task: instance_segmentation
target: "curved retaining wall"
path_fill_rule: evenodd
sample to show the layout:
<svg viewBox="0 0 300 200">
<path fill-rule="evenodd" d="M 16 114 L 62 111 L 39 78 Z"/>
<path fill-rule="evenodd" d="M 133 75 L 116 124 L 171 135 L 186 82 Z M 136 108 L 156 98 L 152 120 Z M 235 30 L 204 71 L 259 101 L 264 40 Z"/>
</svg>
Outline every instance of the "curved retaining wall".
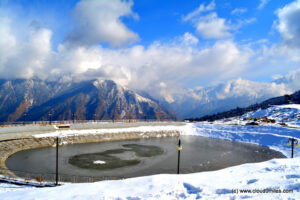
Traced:
<svg viewBox="0 0 300 200">
<path fill-rule="evenodd" d="M 41 133 L 52 132 L 58 129 L 56 127 L 55 125 L 21 125 L 19 126 L 5 126 L 0 128 L 0 140 L 7 139 L 11 139 L 21 137 L 25 137 L 30 136 L 34 134 Z"/>
<path fill-rule="evenodd" d="M 5 164 L 6 159 L 13 154 L 19 151 L 30 149 L 46 147 L 50 146 L 55 142 L 55 137 L 50 137 L 36 138 L 32 136 L 25 136 L 18 138 L 8 139 L 0 141 L 0 174 L 15 176 L 13 173 L 8 170 Z M 146 132 L 125 132 L 115 133 L 93 134 L 82 135 L 76 136 L 72 136 L 64 137 L 62 142 L 69 144 L 82 143 L 103 142 L 107 141 L 126 140 L 130 140 L 142 138 L 166 137 L 171 136 L 179 136 L 181 132 L 172 130 L 174 131 L 168 131 Z"/>
</svg>

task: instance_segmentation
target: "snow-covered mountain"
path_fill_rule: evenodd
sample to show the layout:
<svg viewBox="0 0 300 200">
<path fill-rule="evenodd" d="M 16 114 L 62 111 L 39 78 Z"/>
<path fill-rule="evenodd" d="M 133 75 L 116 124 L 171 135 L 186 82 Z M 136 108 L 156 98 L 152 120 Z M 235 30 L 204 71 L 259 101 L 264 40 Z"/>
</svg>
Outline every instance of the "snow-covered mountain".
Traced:
<svg viewBox="0 0 300 200">
<path fill-rule="evenodd" d="M 174 119 L 175 115 L 170 112 L 175 113 L 179 119 L 192 118 L 197 118 L 205 115 L 209 115 L 225 111 L 239 107 L 246 107 L 253 104 L 259 103 L 270 98 L 290 94 L 295 91 L 297 87 L 288 87 L 287 84 L 298 83 L 292 78 L 282 78 L 270 83 L 265 83 L 239 79 L 204 88 L 196 88 L 183 91 L 181 90 L 173 96 L 174 101 L 170 102 L 163 101 L 160 103 L 143 91 L 135 92 L 119 85 L 112 81 L 96 80 L 83 81 L 79 82 L 61 79 L 52 81 L 43 81 L 39 79 L 21 80 L 0 80 L 0 121 L 11 121 L 22 120 L 23 115 L 26 111 L 28 120 L 34 120 L 47 119 L 50 111 L 53 112 L 53 119 L 72 119 L 72 113 L 76 113 L 76 118 L 81 119 L 93 119 L 96 113 L 96 119 L 121 119 L 125 118 L 154 119 Z"/>
<path fill-rule="evenodd" d="M 93 80 L 77 82 L 67 81 L 44 81 L 37 79 L 24 80 L 24 79 L 16 80 L 0 80 L 0 121 L 13 121 L 22 120 L 26 112 L 26 120 L 47 120 L 50 112 L 53 120 L 63 120 L 72 119 L 74 114 L 76 119 L 129 119 L 175 119 L 175 115 L 170 112 L 158 104 L 155 100 L 144 97 L 132 91 L 121 86 L 110 80 Z"/>
<path fill-rule="evenodd" d="M 258 103 L 270 98 L 287 94 L 294 92 L 293 90 L 287 88 L 285 84 L 280 82 L 264 83 L 257 82 L 246 80 L 239 78 L 228 82 L 204 88 L 191 89 L 183 93 L 174 96 L 174 101 L 166 104 L 180 119 L 196 117 L 199 117 L 229 110 L 238 107 L 246 107 L 252 104 Z"/>
</svg>

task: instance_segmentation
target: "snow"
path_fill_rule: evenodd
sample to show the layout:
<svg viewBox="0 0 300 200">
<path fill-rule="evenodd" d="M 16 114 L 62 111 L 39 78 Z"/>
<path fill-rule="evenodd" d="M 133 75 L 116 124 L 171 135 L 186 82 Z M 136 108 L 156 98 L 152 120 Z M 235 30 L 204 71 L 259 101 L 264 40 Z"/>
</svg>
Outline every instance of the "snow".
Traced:
<svg viewBox="0 0 300 200">
<path fill-rule="evenodd" d="M 272 119 L 276 122 L 278 122 L 273 125 L 277 125 L 279 123 L 286 123 L 288 126 L 300 128 L 300 104 L 286 104 L 288 105 L 272 106 L 266 109 L 259 109 L 256 111 L 250 112 L 245 114 L 240 118 L 242 119 L 250 117 L 253 118 L 262 118 L 267 117 L 268 119 Z"/>
<path fill-rule="evenodd" d="M 93 164 L 105 164 L 107 162 L 100 160 L 95 160 L 97 161 L 93 161 Z"/>
<path fill-rule="evenodd" d="M 182 131 L 184 130 L 184 126 L 164 125 L 160 126 L 141 126 L 137 127 L 121 128 L 100 129 L 93 129 L 85 130 L 87 129 L 81 130 L 63 130 L 52 132 L 34 135 L 34 137 L 38 138 L 47 137 L 54 137 L 58 136 L 62 137 L 82 135 L 89 134 L 95 134 L 113 133 L 132 132 L 139 132 L 143 133 L 150 132 L 154 132 L 173 131 Z"/>
<path fill-rule="evenodd" d="M 113 181 L 103 181 L 94 183 L 66 184 L 62 186 L 53 188 L 28 188 L 13 186 L 5 184 L 0 184 L 0 200 L 14 200 L 18 199 L 27 200 L 38 199 L 42 200 L 63 199 L 127 199 L 134 199 L 138 200 L 145 199 L 300 199 L 300 150 L 295 148 L 295 158 L 275 159 L 266 162 L 246 164 L 227 168 L 216 171 L 177 175 L 164 174 L 142 177 Z M 285 127 L 271 126 L 244 126 L 219 124 L 221 123 L 189 123 L 183 126 L 158 126 L 106 129 L 75 130 L 67 131 L 69 130 L 60 131 L 44 134 L 35 135 L 35 137 L 42 137 L 55 136 L 56 133 L 64 136 L 86 134 L 101 134 L 108 131 L 114 133 L 136 131 L 146 132 L 151 131 L 177 130 L 183 135 L 196 135 L 258 144 L 268 146 L 281 152 L 288 157 L 290 156 L 290 147 L 286 146 L 285 144 L 290 136 L 300 140 L 300 130 Z M 242 193 L 242 190 L 249 190 L 249 193 Z"/>
<path fill-rule="evenodd" d="M 140 96 L 142 95 L 136 94 L 135 93 L 136 99 L 139 101 L 137 102 L 142 102 L 153 103 L 150 99 Z"/>
<path fill-rule="evenodd" d="M 270 147 L 272 149 L 282 152 L 285 156 L 290 157 L 291 152 L 290 147 L 287 146 L 286 143 L 288 139 L 293 137 L 300 141 L 300 130 L 291 128 L 284 127 L 268 126 L 249 126 L 227 125 L 215 123 L 196 123 L 194 124 L 187 124 L 184 131 L 182 131 L 182 135 L 195 135 L 235 141 L 257 144 Z M 295 151 L 293 155 L 300 156 L 300 151 Z"/>
<path fill-rule="evenodd" d="M 292 108 L 300 110 L 300 104 L 287 104 L 285 105 L 281 105 L 277 107 L 286 108 Z"/>
<path fill-rule="evenodd" d="M 2 198 L 1 194 L 4 193 L 15 191 L 21 191 L 31 189 L 33 188 L 30 186 L 20 186 L 4 183 L 0 183 L 0 194 L 1 200 Z"/>
</svg>

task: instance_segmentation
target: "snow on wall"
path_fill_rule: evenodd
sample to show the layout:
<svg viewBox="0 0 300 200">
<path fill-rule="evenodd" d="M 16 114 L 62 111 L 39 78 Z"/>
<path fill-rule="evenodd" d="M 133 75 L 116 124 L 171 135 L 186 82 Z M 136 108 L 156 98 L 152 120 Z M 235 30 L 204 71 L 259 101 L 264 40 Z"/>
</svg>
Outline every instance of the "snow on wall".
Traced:
<svg viewBox="0 0 300 200">
<path fill-rule="evenodd" d="M 171 126 L 141 126 L 137 127 L 121 128 L 100 129 L 93 129 L 73 130 L 58 130 L 58 131 L 34 135 L 34 137 L 38 138 L 47 137 L 57 137 L 55 136 L 63 137 L 81 135 L 95 134 L 114 133 L 120 133 L 125 132 L 123 133 L 136 132 L 143 132 L 141 133 L 150 132 L 165 132 L 163 131 L 173 132 L 171 131 L 178 132 L 176 131 L 183 132 L 184 130 L 184 126 L 173 126 L 169 125 Z"/>
</svg>

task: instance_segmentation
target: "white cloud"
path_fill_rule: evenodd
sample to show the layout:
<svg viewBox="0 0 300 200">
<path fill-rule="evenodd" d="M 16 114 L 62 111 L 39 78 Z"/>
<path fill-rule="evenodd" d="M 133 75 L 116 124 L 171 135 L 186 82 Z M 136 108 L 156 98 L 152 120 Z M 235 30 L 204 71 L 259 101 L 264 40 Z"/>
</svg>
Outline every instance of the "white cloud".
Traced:
<svg viewBox="0 0 300 200">
<path fill-rule="evenodd" d="M 300 89 L 300 69 L 294 71 L 290 71 L 286 76 L 281 76 L 283 75 L 278 76 L 278 75 L 274 77 L 275 81 L 274 82 L 279 84 L 283 84 L 291 90 L 294 91 L 296 91 Z"/>
<path fill-rule="evenodd" d="M 197 38 L 192 34 L 188 32 L 187 32 L 180 38 L 182 42 L 182 44 L 187 45 L 194 45 L 198 43 L 199 42 L 198 38 Z"/>
<path fill-rule="evenodd" d="M 69 34 L 65 40 L 73 44 L 78 43 L 81 45 L 86 45 L 97 44 L 100 42 L 107 42 L 113 46 L 117 46 L 125 44 L 129 42 L 133 42 L 139 40 L 138 35 L 130 30 L 122 23 L 121 18 L 127 16 L 137 19 L 138 17 L 131 9 L 133 2 L 131 1 L 126 1 L 116 0 L 112 1 L 108 0 L 82 0 L 78 2 L 73 11 L 74 18 L 75 22 L 75 26 Z"/>
<path fill-rule="evenodd" d="M 214 10 L 216 5 L 214 1 L 212 1 L 209 5 L 205 6 L 206 5 L 202 4 L 194 11 L 188 14 L 184 17 L 183 16 L 183 21 L 191 21 L 195 27 L 198 34 L 204 38 L 209 38 L 218 39 L 225 38 L 231 36 L 231 34 L 229 31 L 231 28 L 226 21 L 226 19 L 218 17 L 217 13 L 215 12 L 210 12 L 207 14 L 203 15 L 204 12 L 212 11 Z"/>
<path fill-rule="evenodd" d="M 257 8 L 261 10 L 262 9 L 268 4 L 270 0 L 260 0 L 260 3 Z"/>
<path fill-rule="evenodd" d="M 15 37 L 12 34 L 10 28 L 10 20 L 8 19 L 3 18 L 1 19 L 0 20 L 0 61 L 0 70 L 3 71 L 4 69 L 4 65 L 7 60 L 14 52 L 15 47 L 17 42 Z"/>
<path fill-rule="evenodd" d="M 292 93 L 299 89 L 295 85 L 299 86 L 299 81 L 296 79 L 300 77 L 300 71 L 296 71 L 274 82 L 259 82 L 247 80 L 240 78 L 228 81 L 217 85 L 204 88 L 196 89 L 197 88 L 185 90 L 183 93 L 181 90 L 181 95 L 184 94 L 185 98 L 191 98 L 197 101 L 201 104 L 203 103 L 222 100 L 230 98 L 235 98 L 244 97 L 243 100 L 249 99 L 248 101 L 264 98 L 269 98 L 283 95 Z"/>
<path fill-rule="evenodd" d="M 284 6 L 275 12 L 279 18 L 274 22 L 274 26 L 280 34 L 281 38 L 278 43 L 260 43 L 257 40 L 256 44 L 258 47 L 256 51 L 255 56 L 253 56 L 253 60 L 250 61 L 252 66 L 251 69 L 255 71 L 255 75 L 256 77 L 260 76 L 265 78 L 273 76 L 275 74 L 282 74 L 288 71 L 294 70 L 300 67 L 300 27 L 299 23 L 300 15 L 300 0 L 296 0 Z"/>
<path fill-rule="evenodd" d="M 223 83 L 208 87 L 182 90 L 178 91 L 172 95 L 176 101 L 171 104 L 172 108 L 178 113 L 178 117 L 183 118 L 194 116 L 198 116 L 202 114 L 210 114 L 219 112 L 229 110 L 237 107 L 235 106 L 245 107 L 258 102 L 274 97 L 292 93 L 294 90 L 290 89 L 288 85 L 279 82 L 277 83 L 259 82 L 251 81 L 240 78 L 238 78 Z"/>
<path fill-rule="evenodd" d="M 187 21 L 191 20 L 196 17 L 198 17 L 201 13 L 214 10 L 216 5 L 214 1 L 211 1 L 210 4 L 209 4 L 206 6 L 203 4 L 200 5 L 197 9 L 183 17 L 183 21 Z"/>
<path fill-rule="evenodd" d="M 267 46 L 263 46 L 263 53 L 261 54 L 261 58 L 265 60 L 270 59 L 274 60 L 274 61 L 275 63 L 280 63 L 280 59 L 282 61 L 291 61 L 295 63 L 300 62 L 300 49 L 298 49 L 290 48 L 290 46 L 283 44 L 273 44 L 275 45 Z M 275 61 L 276 59 L 278 61 L 276 62 Z"/>
<path fill-rule="evenodd" d="M 264 43 L 263 40 L 262 43 L 256 42 L 258 43 L 253 44 L 255 49 L 254 53 L 249 60 L 249 66 L 245 73 L 243 73 L 243 77 L 251 79 L 268 79 L 276 74 L 284 74 L 288 71 L 292 71 L 300 67 L 300 50 L 294 50 L 290 48 L 285 45 L 275 44 Z"/>
<path fill-rule="evenodd" d="M 293 47 L 300 48 L 300 25 L 299 21 L 300 17 L 300 0 L 297 0 L 293 2 L 289 4 L 288 4 L 282 8 L 277 10 L 276 14 L 277 13 L 279 20 L 276 25 L 276 27 L 280 34 L 286 45 Z"/>
<path fill-rule="evenodd" d="M 29 34 L 29 37 L 27 41 L 23 42 L 18 41 L 10 31 L 10 25 L 5 21 L 0 21 L 0 48 L 1 52 L 0 59 L 0 70 L 2 78 L 30 78 L 34 76 L 38 76 L 43 77 L 47 67 L 52 55 L 51 42 L 52 31 L 45 29 L 32 29 Z"/>
<path fill-rule="evenodd" d="M 243 96 L 247 96 L 255 98 L 260 98 L 263 96 L 279 96 L 283 95 L 287 93 L 291 93 L 293 91 L 286 87 L 286 85 L 280 83 L 280 84 L 273 83 L 259 82 L 252 81 L 246 80 L 240 78 L 235 80 L 229 81 L 225 84 L 224 84 L 222 88 L 218 94 L 222 96 L 225 98 Z"/>
<path fill-rule="evenodd" d="M 197 32 L 198 33 L 204 38 L 213 38 L 217 39 L 224 38 L 231 36 L 231 33 L 229 32 L 230 28 L 228 24 L 226 24 L 226 20 L 224 18 L 220 18 L 216 15 L 218 14 L 214 12 L 199 18 L 198 19 L 195 25 Z"/>
<path fill-rule="evenodd" d="M 239 15 L 244 13 L 248 11 L 247 10 L 246 8 L 234 8 L 236 9 L 232 10 L 231 14 L 234 15 Z"/>
<path fill-rule="evenodd" d="M 249 19 L 245 19 L 241 20 L 239 19 L 236 24 L 231 26 L 230 28 L 233 30 L 237 30 L 236 31 L 240 28 L 247 25 L 255 22 L 256 20 L 256 18 L 247 18 Z"/>
<path fill-rule="evenodd" d="M 181 37 L 188 40 L 190 45 L 179 40 L 178 43 L 171 43 L 163 44 L 156 42 L 147 47 L 136 45 L 130 48 L 114 49 L 103 48 L 100 46 L 71 48 L 67 45 L 61 45 L 58 52 L 52 60 L 52 66 L 56 66 L 49 73 L 54 75 L 65 73 L 72 74 L 72 76 L 89 79 L 94 78 L 104 78 L 111 79 L 124 86 L 134 89 L 147 91 L 156 96 L 162 96 L 171 100 L 172 93 L 176 92 L 182 88 L 186 82 L 193 81 L 204 82 L 222 79 L 235 76 L 243 70 L 251 54 L 250 50 L 239 47 L 233 42 L 229 40 L 216 42 L 213 46 L 200 49 L 193 46 L 196 40 L 191 34 L 187 33 Z"/>
</svg>

